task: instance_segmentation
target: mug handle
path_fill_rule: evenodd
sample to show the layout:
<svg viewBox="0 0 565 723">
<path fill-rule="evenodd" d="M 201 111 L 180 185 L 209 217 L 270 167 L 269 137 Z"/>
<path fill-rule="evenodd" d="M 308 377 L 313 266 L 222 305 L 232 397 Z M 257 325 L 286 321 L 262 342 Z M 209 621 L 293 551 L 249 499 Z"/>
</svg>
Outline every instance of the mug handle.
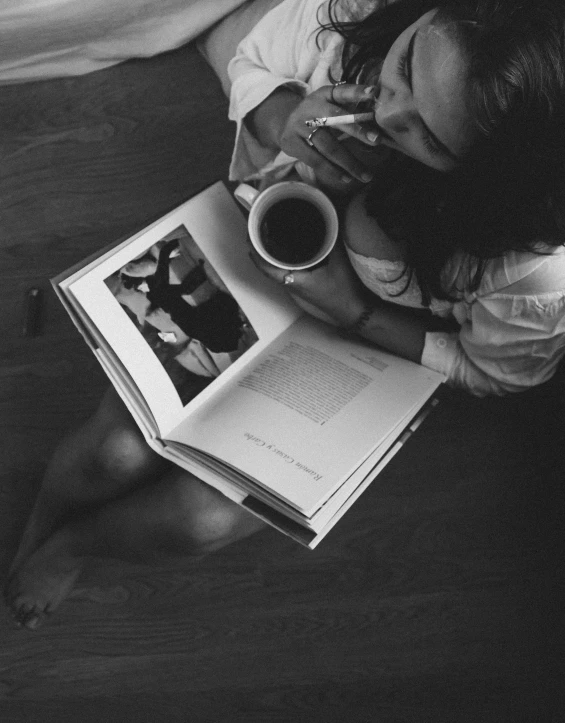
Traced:
<svg viewBox="0 0 565 723">
<path fill-rule="evenodd" d="M 249 184 L 242 183 L 237 186 L 234 192 L 234 196 L 239 203 L 247 210 L 250 211 L 253 204 L 260 192 Z"/>
</svg>

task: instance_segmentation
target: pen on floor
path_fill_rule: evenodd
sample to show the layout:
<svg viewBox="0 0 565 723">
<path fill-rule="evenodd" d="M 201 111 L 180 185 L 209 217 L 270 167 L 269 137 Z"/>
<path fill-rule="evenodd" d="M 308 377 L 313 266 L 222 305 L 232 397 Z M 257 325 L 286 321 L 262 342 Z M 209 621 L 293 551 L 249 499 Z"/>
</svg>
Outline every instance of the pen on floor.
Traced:
<svg viewBox="0 0 565 723">
<path fill-rule="evenodd" d="M 374 114 L 371 112 L 366 112 L 362 113 L 350 114 L 340 116 L 320 117 L 304 121 L 306 125 L 311 128 L 322 127 L 328 127 L 352 124 L 357 123 L 366 122 L 374 120 Z"/>
<path fill-rule="evenodd" d="M 40 288 L 34 287 L 26 291 L 24 302 L 24 318 L 22 332 L 24 337 L 32 337 L 36 336 L 40 333 L 41 311 L 41 306 L 42 292 Z"/>
</svg>

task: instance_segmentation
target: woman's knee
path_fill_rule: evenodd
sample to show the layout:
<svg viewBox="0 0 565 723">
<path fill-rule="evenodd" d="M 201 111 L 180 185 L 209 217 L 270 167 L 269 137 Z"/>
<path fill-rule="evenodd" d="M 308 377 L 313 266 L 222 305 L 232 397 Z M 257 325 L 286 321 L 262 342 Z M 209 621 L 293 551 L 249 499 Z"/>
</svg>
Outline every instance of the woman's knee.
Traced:
<svg viewBox="0 0 565 723">
<path fill-rule="evenodd" d="M 134 429 L 119 426 L 107 430 L 97 442 L 88 471 L 90 477 L 122 486 L 128 486 L 132 483 L 150 475 L 159 464 L 164 462 L 147 444 L 140 433 Z"/>
<path fill-rule="evenodd" d="M 115 391 L 111 389 L 104 396 L 96 413 L 79 433 L 82 439 L 82 447 L 87 446 L 86 452 L 83 456 L 86 476 L 94 481 L 112 482 L 116 484 L 128 484 L 145 475 L 153 473 L 159 464 L 166 464 L 147 444 L 129 412 Z"/>
<path fill-rule="evenodd" d="M 201 553 L 210 552 L 249 535 L 265 526 L 263 522 L 253 516 L 237 504 L 204 483 L 187 475 L 179 475 L 175 483 L 175 508 L 178 512 L 177 530 L 188 550 L 193 553 Z"/>
</svg>

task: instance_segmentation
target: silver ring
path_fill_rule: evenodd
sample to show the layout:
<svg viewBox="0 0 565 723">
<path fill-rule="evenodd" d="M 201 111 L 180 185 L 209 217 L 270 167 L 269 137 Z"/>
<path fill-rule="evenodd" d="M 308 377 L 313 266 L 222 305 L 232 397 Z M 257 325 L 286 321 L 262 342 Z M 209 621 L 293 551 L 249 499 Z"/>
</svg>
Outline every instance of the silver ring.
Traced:
<svg viewBox="0 0 565 723">
<path fill-rule="evenodd" d="M 312 139 L 315 133 L 319 130 L 320 130 L 320 126 L 316 126 L 311 132 L 306 139 L 307 144 L 311 147 L 315 149 L 316 149 Z"/>
<path fill-rule="evenodd" d="M 289 273 L 284 276 L 283 280 L 283 284 L 286 285 L 293 284 L 295 280 L 294 277 L 293 273 Z"/>
<path fill-rule="evenodd" d="M 343 80 L 333 83 L 330 95 L 330 100 L 332 103 L 336 103 L 335 99 L 334 98 L 334 91 L 336 87 L 347 83 Z"/>
</svg>

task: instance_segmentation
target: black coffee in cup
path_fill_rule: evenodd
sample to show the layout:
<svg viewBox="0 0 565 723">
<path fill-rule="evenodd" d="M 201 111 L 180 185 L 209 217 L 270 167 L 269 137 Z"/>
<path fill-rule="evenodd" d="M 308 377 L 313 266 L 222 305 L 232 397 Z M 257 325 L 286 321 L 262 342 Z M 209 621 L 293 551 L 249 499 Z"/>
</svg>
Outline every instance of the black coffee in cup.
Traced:
<svg viewBox="0 0 565 723">
<path fill-rule="evenodd" d="M 322 212 L 310 201 L 300 198 L 284 198 L 275 202 L 266 211 L 260 225 L 260 233 L 263 245 L 268 254 L 281 262 L 288 264 L 299 264 L 306 263 L 317 255 L 322 248 L 326 235 L 326 223 Z"/>
</svg>

